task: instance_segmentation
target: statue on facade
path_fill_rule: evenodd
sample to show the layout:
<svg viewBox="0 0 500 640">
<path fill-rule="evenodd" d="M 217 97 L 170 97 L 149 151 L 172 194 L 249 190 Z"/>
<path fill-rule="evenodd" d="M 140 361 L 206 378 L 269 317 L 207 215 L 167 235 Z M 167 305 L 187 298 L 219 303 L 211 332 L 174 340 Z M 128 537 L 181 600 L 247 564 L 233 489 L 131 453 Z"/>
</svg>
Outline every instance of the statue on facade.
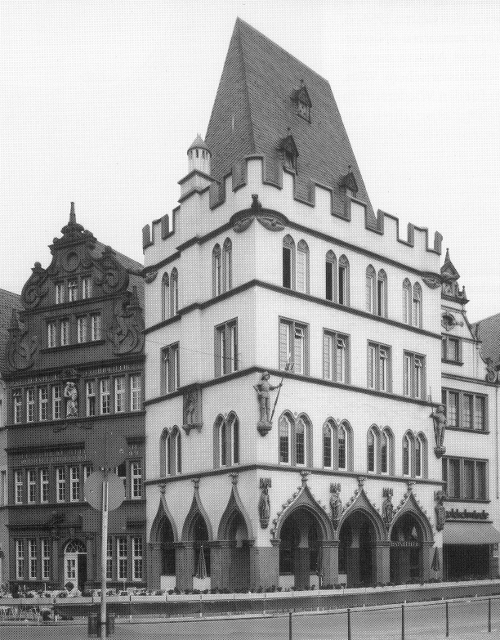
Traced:
<svg viewBox="0 0 500 640">
<path fill-rule="evenodd" d="M 260 478 L 260 485 L 261 493 L 259 499 L 258 507 L 260 523 L 262 529 L 267 528 L 269 522 L 270 516 L 270 500 L 268 491 L 271 484 L 271 478 Z"/>
<path fill-rule="evenodd" d="M 78 391 L 76 386 L 74 382 L 68 381 L 65 386 L 64 391 L 64 396 L 67 400 L 66 409 L 66 418 L 73 418 L 78 416 Z"/>
<path fill-rule="evenodd" d="M 443 530 L 445 524 L 446 516 L 446 510 L 444 504 L 445 499 L 446 501 L 446 495 L 444 491 L 440 490 L 435 492 L 435 496 L 436 505 L 435 509 L 436 517 L 436 527 L 437 531 Z"/>
<path fill-rule="evenodd" d="M 199 433 L 202 427 L 201 410 L 201 388 L 197 386 L 192 386 L 184 392 L 183 401 L 183 423 L 182 427 L 188 436 L 192 429 L 196 429 Z"/>
<path fill-rule="evenodd" d="M 332 483 L 330 486 L 330 490 L 331 494 L 330 499 L 330 505 L 332 522 L 335 529 L 337 529 L 342 513 L 342 502 L 340 497 L 340 493 L 341 487 L 340 483 Z"/>
<path fill-rule="evenodd" d="M 394 507 L 392 503 L 393 489 L 389 488 L 383 488 L 383 495 L 384 499 L 382 505 L 382 518 L 386 527 L 389 527 L 394 515 Z"/>
<path fill-rule="evenodd" d="M 253 387 L 256 391 L 259 404 L 260 416 L 257 428 L 261 434 L 264 435 L 271 429 L 272 423 L 272 416 L 270 402 L 270 391 L 277 389 L 281 389 L 283 383 L 283 379 L 278 385 L 271 385 L 269 381 L 271 375 L 266 371 L 264 371 L 259 382 Z"/>
<path fill-rule="evenodd" d="M 441 458 L 444 454 L 446 450 L 443 445 L 444 443 L 445 431 L 447 423 L 446 414 L 446 409 L 444 405 L 440 403 L 430 416 L 433 420 L 434 425 L 435 441 L 436 445 L 434 450 L 437 457 Z"/>
</svg>

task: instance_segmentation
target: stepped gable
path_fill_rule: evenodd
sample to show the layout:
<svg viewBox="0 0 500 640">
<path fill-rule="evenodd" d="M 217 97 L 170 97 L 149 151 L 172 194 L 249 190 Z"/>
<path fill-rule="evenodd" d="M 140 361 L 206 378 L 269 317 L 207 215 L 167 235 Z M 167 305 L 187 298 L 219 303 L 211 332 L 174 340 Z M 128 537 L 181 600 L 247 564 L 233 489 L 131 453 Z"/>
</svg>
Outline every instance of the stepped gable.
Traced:
<svg viewBox="0 0 500 640">
<path fill-rule="evenodd" d="M 12 319 L 12 311 L 14 310 L 18 312 L 23 310 L 20 295 L 1 289 L 0 290 L 0 375 L 6 371 L 5 354 L 7 342 L 9 338 L 9 334 L 8 330 Z"/>
<path fill-rule="evenodd" d="M 363 181 L 329 83 L 323 78 L 245 22 L 238 18 L 231 40 L 205 139 L 212 154 L 212 176 L 219 181 L 232 170 L 234 165 L 250 154 L 264 154 L 267 180 L 278 183 L 280 174 L 278 167 L 281 162 L 280 141 L 291 134 L 299 152 L 296 193 L 307 200 L 308 186 L 311 180 L 333 188 L 335 213 L 343 214 L 344 202 L 340 184 L 343 177 L 351 170 L 358 187 L 357 197 L 368 203 L 370 218 L 373 213 Z M 295 99 L 302 94 L 307 95 L 311 104 L 310 120 L 298 115 Z"/>
</svg>

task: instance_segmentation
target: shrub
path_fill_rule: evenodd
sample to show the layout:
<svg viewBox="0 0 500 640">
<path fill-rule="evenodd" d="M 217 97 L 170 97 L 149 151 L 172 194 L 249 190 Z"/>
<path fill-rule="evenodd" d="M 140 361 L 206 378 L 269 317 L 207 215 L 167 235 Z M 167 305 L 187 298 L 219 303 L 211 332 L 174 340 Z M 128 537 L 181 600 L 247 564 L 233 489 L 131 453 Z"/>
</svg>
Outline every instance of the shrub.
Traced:
<svg viewBox="0 0 500 640">
<path fill-rule="evenodd" d="M 74 588 L 74 584 L 72 582 L 68 581 L 65 585 L 66 590 L 68 591 L 72 591 Z"/>
</svg>

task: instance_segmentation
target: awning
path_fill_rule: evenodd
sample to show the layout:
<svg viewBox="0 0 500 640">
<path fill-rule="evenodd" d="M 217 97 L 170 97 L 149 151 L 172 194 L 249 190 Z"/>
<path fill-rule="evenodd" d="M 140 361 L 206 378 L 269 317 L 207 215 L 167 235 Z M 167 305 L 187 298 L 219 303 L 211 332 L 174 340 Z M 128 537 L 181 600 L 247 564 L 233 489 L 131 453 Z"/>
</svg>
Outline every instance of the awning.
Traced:
<svg viewBox="0 0 500 640">
<path fill-rule="evenodd" d="M 500 543 L 500 532 L 490 523 L 463 522 L 465 523 L 446 523 L 443 532 L 443 544 L 466 545 L 480 545 Z"/>
</svg>

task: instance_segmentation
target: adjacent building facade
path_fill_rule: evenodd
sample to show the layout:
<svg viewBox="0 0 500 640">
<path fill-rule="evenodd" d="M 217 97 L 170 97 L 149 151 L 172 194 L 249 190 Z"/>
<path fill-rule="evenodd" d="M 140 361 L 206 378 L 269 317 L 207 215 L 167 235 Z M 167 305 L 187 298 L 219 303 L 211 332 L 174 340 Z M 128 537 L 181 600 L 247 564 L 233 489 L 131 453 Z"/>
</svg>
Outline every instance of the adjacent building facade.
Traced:
<svg viewBox="0 0 500 640">
<path fill-rule="evenodd" d="M 242 21 L 236 22 L 205 140 L 198 137 L 188 151 L 189 174 L 181 181 L 180 207 L 144 230 L 147 325 L 146 329 L 147 381 L 146 413 L 148 574 L 150 586 L 184 589 L 209 585 L 221 589 L 347 584 L 352 585 L 415 582 L 441 577 L 444 521 L 442 467 L 444 427 L 437 409 L 441 400 L 441 235 L 430 244 L 427 230 L 409 225 L 407 237 L 401 238 L 397 219 L 380 211 L 374 214 L 328 82 Z"/>
<path fill-rule="evenodd" d="M 102 245 L 77 222 L 72 203 L 69 222 L 51 245 L 52 262 L 45 270 L 38 261 L 21 294 L 22 312 L 12 314 L 5 357 L 8 405 L 6 420 L 7 447 L 9 556 L 11 587 L 38 588 L 42 585 L 59 587 L 69 583 L 81 590 L 100 582 L 100 515 L 84 499 L 84 483 L 102 458 L 101 452 L 120 435 L 127 439 L 126 461 L 115 470 L 125 483 L 126 498 L 121 507 L 110 513 L 107 566 L 110 585 L 145 584 L 145 504 L 142 486 L 144 470 L 144 428 L 143 393 L 144 349 L 141 265 Z"/>
</svg>

